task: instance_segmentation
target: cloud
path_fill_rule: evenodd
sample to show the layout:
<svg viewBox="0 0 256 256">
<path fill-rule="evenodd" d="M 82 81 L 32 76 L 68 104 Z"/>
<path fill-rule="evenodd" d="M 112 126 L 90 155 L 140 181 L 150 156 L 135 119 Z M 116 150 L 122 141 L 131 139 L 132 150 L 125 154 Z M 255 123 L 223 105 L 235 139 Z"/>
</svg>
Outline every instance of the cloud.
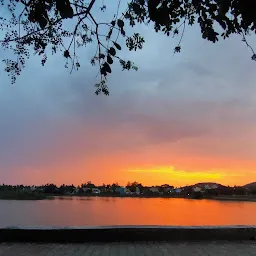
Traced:
<svg viewBox="0 0 256 256">
<path fill-rule="evenodd" d="M 81 174 L 96 180 L 122 178 L 122 170 L 154 166 L 176 166 L 189 177 L 204 177 L 204 172 L 218 168 L 225 170 L 226 176 L 246 171 L 252 179 L 255 170 L 256 134 L 255 130 L 256 120 L 255 112 L 256 108 L 255 63 L 251 61 L 249 54 L 243 46 L 239 39 L 235 37 L 228 41 L 213 45 L 198 38 L 198 29 L 191 29 L 185 36 L 181 55 L 173 55 L 173 47 L 175 43 L 171 39 L 154 33 L 149 26 L 141 30 L 147 42 L 143 50 L 135 53 L 124 51 L 124 57 L 134 60 L 139 67 L 139 72 L 122 72 L 118 65 L 114 66 L 113 74 L 109 77 L 110 97 L 95 97 L 93 85 L 97 80 L 97 70 L 87 65 L 89 52 L 83 49 L 80 53 L 84 58 L 80 71 L 71 75 L 65 70 L 62 56 L 49 57 L 46 67 L 41 67 L 38 59 L 32 59 L 14 87 L 9 85 L 9 81 L 6 77 L 1 80 L 0 97 L 0 174 L 6 182 L 31 181 L 50 180 L 70 180 L 70 182 L 79 182 Z"/>
</svg>

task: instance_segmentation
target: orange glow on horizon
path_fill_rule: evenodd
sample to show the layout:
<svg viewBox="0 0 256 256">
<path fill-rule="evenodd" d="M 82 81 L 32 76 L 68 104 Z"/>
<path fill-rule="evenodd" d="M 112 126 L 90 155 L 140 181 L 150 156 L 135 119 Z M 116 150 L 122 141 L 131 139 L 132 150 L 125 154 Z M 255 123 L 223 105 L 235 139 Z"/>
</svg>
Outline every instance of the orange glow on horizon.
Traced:
<svg viewBox="0 0 256 256">
<path fill-rule="evenodd" d="M 82 172 L 71 172 L 70 169 L 66 170 L 52 171 L 52 173 L 57 173 L 50 177 L 45 172 L 38 170 L 26 169 L 26 175 L 22 177 L 17 177 L 23 184 L 37 184 L 54 183 L 58 185 L 65 184 L 69 184 L 80 185 L 85 182 L 90 181 L 97 185 L 106 184 L 111 184 L 115 182 L 119 183 L 121 185 L 125 185 L 129 182 L 137 181 L 146 186 L 151 186 L 155 185 L 168 184 L 178 187 L 182 186 L 191 185 L 202 182 L 209 182 L 218 183 L 231 186 L 238 185 L 244 185 L 256 181 L 256 174 L 254 171 L 250 172 L 242 172 L 238 170 L 230 171 L 220 169 L 208 171 L 191 171 L 180 170 L 172 166 L 157 166 L 153 168 L 124 168 L 121 170 L 116 166 L 109 167 L 107 172 L 94 172 L 89 175 Z"/>
<path fill-rule="evenodd" d="M 245 175 L 237 172 L 229 173 L 223 170 L 203 171 L 195 171 L 189 172 L 182 170 L 178 170 L 172 166 L 167 167 L 157 167 L 150 169 L 132 169 L 128 171 L 132 176 L 137 176 L 139 180 L 145 180 L 146 183 L 153 185 L 154 181 L 158 181 L 157 185 L 167 183 L 173 184 L 178 186 L 191 185 L 196 183 L 205 182 L 213 182 L 220 183 L 224 185 L 245 185 L 247 181 L 251 183 L 252 179 L 246 179 Z"/>
<path fill-rule="evenodd" d="M 147 147 L 140 151 L 120 151 L 112 153 L 105 152 L 97 157 L 93 156 L 89 158 L 74 158 L 70 156 L 62 161 L 53 161 L 46 167 L 39 167 L 36 169 L 32 167 L 26 167 L 20 168 L 13 180 L 14 183 L 25 184 L 39 184 L 54 183 L 58 185 L 65 184 L 69 184 L 80 185 L 85 182 L 90 181 L 97 185 L 106 184 L 110 184 L 117 182 L 121 185 L 125 185 L 129 182 L 137 181 L 146 186 L 169 184 L 176 187 L 195 184 L 201 182 L 214 182 L 229 186 L 240 185 L 244 185 L 256 181 L 256 161 L 225 157 L 202 157 L 190 154 L 181 154 L 173 152 L 171 160 L 167 148 L 165 151 L 163 145 L 158 145 L 153 148 Z M 158 155 L 156 152 L 162 152 Z"/>
</svg>

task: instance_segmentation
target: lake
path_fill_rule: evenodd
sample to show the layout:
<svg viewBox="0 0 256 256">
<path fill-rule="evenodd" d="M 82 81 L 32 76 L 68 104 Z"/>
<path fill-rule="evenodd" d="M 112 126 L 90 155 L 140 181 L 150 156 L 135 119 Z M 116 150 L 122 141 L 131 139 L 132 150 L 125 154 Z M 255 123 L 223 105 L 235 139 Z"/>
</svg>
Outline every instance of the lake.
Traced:
<svg viewBox="0 0 256 256">
<path fill-rule="evenodd" d="M 0 200 L 0 227 L 15 226 L 83 226 L 106 225 L 202 225 L 256 225 L 256 202 L 244 202 L 204 200 L 178 199 L 168 198 L 169 199 L 155 198 L 122 198 L 100 197 L 71 197 L 62 199 L 56 198 L 52 200 L 28 201 Z"/>
</svg>

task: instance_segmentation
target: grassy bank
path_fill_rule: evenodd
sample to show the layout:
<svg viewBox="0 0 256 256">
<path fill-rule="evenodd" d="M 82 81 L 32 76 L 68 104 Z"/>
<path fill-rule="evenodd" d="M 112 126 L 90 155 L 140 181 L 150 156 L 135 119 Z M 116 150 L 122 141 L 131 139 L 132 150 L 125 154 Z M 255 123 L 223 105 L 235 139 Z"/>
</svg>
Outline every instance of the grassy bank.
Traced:
<svg viewBox="0 0 256 256">
<path fill-rule="evenodd" d="M 5 191 L 1 191 L 0 194 L 0 200 L 38 200 L 49 199 L 49 197 L 44 194 L 40 193 L 29 192 Z"/>
</svg>

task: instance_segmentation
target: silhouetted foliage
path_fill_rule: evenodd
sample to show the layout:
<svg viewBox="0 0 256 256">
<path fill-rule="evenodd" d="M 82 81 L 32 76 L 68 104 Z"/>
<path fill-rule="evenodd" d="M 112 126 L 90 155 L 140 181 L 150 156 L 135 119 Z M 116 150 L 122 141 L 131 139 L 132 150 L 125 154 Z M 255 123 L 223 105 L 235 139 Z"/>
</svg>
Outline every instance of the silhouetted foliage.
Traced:
<svg viewBox="0 0 256 256">
<path fill-rule="evenodd" d="M 118 193 L 119 191 L 120 186 L 119 185 L 118 183 L 113 183 L 110 188 L 110 190 L 114 193 Z"/>
<path fill-rule="evenodd" d="M 234 193 L 234 188 L 229 186 L 228 187 L 222 186 L 221 186 L 216 189 L 216 190 L 219 195 L 233 195 Z"/>
<path fill-rule="evenodd" d="M 246 190 L 245 187 L 240 186 L 236 186 L 235 185 L 233 194 L 236 195 L 245 195 L 246 194 Z"/>
<path fill-rule="evenodd" d="M 76 187 L 72 184 L 73 185 L 66 185 L 64 184 L 60 186 L 58 190 L 58 194 L 63 195 L 67 194 L 71 194 L 75 191 Z"/>
<path fill-rule="evenodd" d="M 58 193 L 58 189 L 56 185 L 54 184 L 48 184 L 44 186 L 44 193 L 49 194 L 57 194 Z"/>
<path fill-rule="evenodd" d="M 65 62 L 65 68 L 71 66 L 71 72 L 80 67 L 80 59 L 77 51 L 77 47 L 85 47 L 94 41 L 98 46 L 94 56 L 91 60 L 91 65 L 99 65 L 100 82 L 96 84 L 96 94 L 102 93 L 109 94 L 106 82 L 107 77 L 112 71 L 111 65 L 117 60 L 124 70 L 137 69 L 133 62 L 122 59 L 119 55 L 121 48 L 119 42 L 120 36 L 125 38 L 128 49 L 135 51 L 142 48 L 144 43 L 143 37 L 137 32 L 131 35 L 127 35 L 127 27 L 142 23 L 146 24 L 153 23 L 155 32 L 161 32 L 167 35 L 180 36 L 179 44 L 175 47 L 174 52 L 180 52 L 182 40 L 187 27 L 198 23 L 201 29 L 202 37 L 214 43 L 221 39 L 225 39 L 233 34 L 239 34 L 244 42 L 252 50 L 252 59 L 256 61 L 256 55 L 252 47 L 248 44 L 246 37 L 251 32 L 256 33 L 256 0 L 128 0 L 127 9 L 119 15 L 120 0 L 117 3 L 117 11 L 112 19 L 105 22 L 100 22 L 91 14 L 96 2 L 102 2 L 102 0 L 0 0 L 1 8 L 5 10 L 0 16 L 0 28 L 4 33 L 4 37 L 1 41 L 1 46 L 5 49 L 11 50 L 16 55 L 14 59 L 4 59 L 6 66 L 5 70 L 9 75 L 13 84 L 22 70 L 33 49 L 35 54 L 40 56 L 42 65 L 46 63 L 49 51 L 53 54 L 62 52 Z M 103 4 L 99 9 L 103 12 L 108 10 L 107 6 Z M 72 28 L 67 30 L 67 20 Z M 101 34 L 102 28 L 107 33 Z"/>
<path fill-rule="evenodd" d="M 84 188 L 90 188 L 91 189 L 97 187 L 90 181 L 86 182 L 88 183 L 81 184 L 81 187 Z"/>
<path fill-rule="evenodd" d="M 121 196 L 144 197 L 161 197 L 170 198 L 174 197 L 202 199 L 203 198 L 214 198 L 221 199 L 224 195 L 224 200 L 238 200 L 255 200 L 254 194 L 256 194 L 255 183 L 253 183 L 242 186 L 227 187 L 220 184 L 213 188 L 210 183 L 199 183 L 189 186 L 185 186 L 178 189 L 181 191 L 176 191 L 172 185 L 165 184 L 158 186 L 149 187 L 137 182 L 129 182 L 125 188 L 121 188 L 118 183 L 98 186 L 89 181 L 80 186 L 68 185 L 63 184 L 59 186 L 52 184 L 47 184 L 39 186 L 9 185 L 4 184 L 0 185 L 0 199 L 21 200 L 26 200 L 51 199 L 55 196 L 108 196 L 112 197 Z"/>
<path fill-rule="evenodd" d="M 136 188 L 138 187 L 141 191 L 143 188 L 142 184 L 135 181 L 136 182 L 131 182 L 133 183 L 128 182 L 126 188 L 130 190 L 130 191 L 134 193 L 135 191 L 136 193 Z"/>
</svg>

